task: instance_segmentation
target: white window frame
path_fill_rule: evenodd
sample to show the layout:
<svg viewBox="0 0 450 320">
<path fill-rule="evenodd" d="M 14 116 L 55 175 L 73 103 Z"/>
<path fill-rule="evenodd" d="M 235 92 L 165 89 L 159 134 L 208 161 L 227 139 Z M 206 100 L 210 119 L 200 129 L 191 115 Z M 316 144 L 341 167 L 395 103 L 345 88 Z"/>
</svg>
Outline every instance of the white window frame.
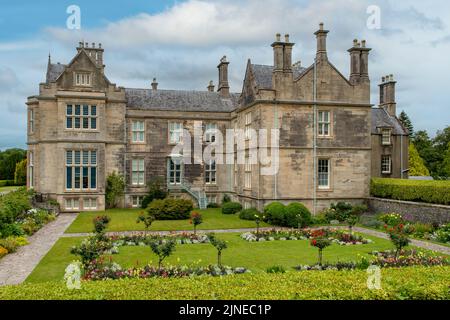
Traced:
<svg viewBox="0 0 450 320">
<path fill-rule="evenodd" d="M 234 187 L 237 188 L 238 184 L 238 166 L 237 161 L 235 161 L 234 166 Z"/>
<path fill-rule="evenodd" d="M 205 142 L 208 143 L 214 143 L 216 140 L 216 136 L 218 128 L 217 124 L 215 123 L 207 123 L 205 127 Z"/>
<path fill-rule="evenodd" d="M 83 210 L 97 210 L 97 206 L 98 204 L 97 198 L 84 198 L 83 201 Z"/>
<path fill-rule="evenodd" d="M 168 178 L 169 184 L 173 186 L 177 185 L 181 185 L 183 178 L 183 163 L 181 159 L 175 159 L 169 158 L 168 161 Z M 173 181 L 171 177 L 173 171 L 173 173 Z M 177 176 L 177 172 L 179 172 L 178 179 Z M 173 164 L 173 170 L 172 169 L 172 162 Z"/>
<path fill-rule="evenodd" d="M 245 189 L 251 189 L 252 185 L 252 165 L 250 164 L 249 157 L 246 157 L 245 160 L 244 171 L 245 169 L 244 180 L 244 185 Z"/>
<path fill-rule="evenodd" d="M 251 202 L 247 201 L 244 201 L 244 209 L 247 209 L 245 210 L 250 209 L 251 209 Z"/>
<path fill-rule="evenodd" d="M 327 190 L 325 189 L 330 189 L 331 169 L 331 163 L 330 159 L 324 158 L 320 158 L 322 159 L 318 159 L 317 174 L 317 181 L 318 189 Z M 321 183 L 326 179 L 326 184 Z M 326 168 L 326 172 L 322 171 Z M 326 166 L 324 163 L 326 160 Z"/>
<path fill-rule="evenodd" d="M 29 152 L 29 158 L 28 162 L 29 166 L 29 186 L 30 188 L 34 188 L 34 165 L 33 152 Z"/>
<path fill-rule="evenodd" d="M 66 107 L 65 130 L 82 130 L 97 131 L 99 123 L 98 122 L 98 108 L 96 105 L 78 104 L 67 104 Z M 87 120 L 87 127 L 83 126 Z M 70 118 L 71 126 L 68 125 L 69 120 Z M 87 114 L 83 111 L 87 108 Z M 79 127 L 75 126 L 78 121 Z M 79 109 L 79 114 L 76 114 L 78 109 Z M 68 111 L 70 106 L 71 112 Z M 93 125 L 95 122 L 95 128 Z"/>
<path fill-rule="evenodd" d="M 88 72 L 75 72 L 74 75 L 74 82 L 75 86 L 87 87 L 91 87 L 92 85 L 92 74 Z"/>
<path fill-rule="evenodd" d="M 217 165 L 215 160 L 210 159 L 208 163 L 205 163 L 205 183 L 209 185 L 213 185 L 217 184 Z"/>
<path fill-rule="evenodd" d="M 391 129 L 382 129 L 381 132 L 381 137 L 382 145 L 391 145 Z"/>
<path fill-rule="evenodd" d="M 392 159 L 391 155 L 382 155 L 381 162 L 381 170 L 382 174 L 391 174 L 392 172 Z M 387 165 L 388 170 L 385 170 L 386 166 Z"/>
<path fill-rule="evenodd" d="M 318 136 L 321 137 L 330 137 L 331 135 L 331 111 L 327 110 L 319 110 L 318 113 Z"/>
<path fill-rule="evenodd" d="M 168 136 L 169 144 L 177 144 L 181 142 L 183 137 L 183 123 L 179 122 L 169 122 L 168 129 Z"/>
<path fill-rule="evenodd" d="M 135 186 L 144 186 L 145 184 L 145 160 L 142 158 L 131 159 L 131 177 L 132 185 Z"/>
<path fill-rule="evenodd" d="M 65 190 L 70 191 L 93 191 L 97 190 L 98 186 L 98 150 L 78 149 L 65 150 Z M 83 181 L 84 177 L 83 172 L 87 167 L 88 173 L 87 177 L 88 181 L 88 187 L 83 187 Z M 72 169 L 71 170 L 71 187 L 68 187 L 67 182 L 68 184 L 68 168 Z M 79 169 L 79 187 L 76 187 L 76 169 Z M 92 187 L 92 182 L 95 178 L 95 187 Z M 95 176 L 92 175 L 92 169 L 95 169 Z"/>
<path fill-rule="evenodd" d="M 252 114 L 253 113 L 249 112 L 245 114 L 245 139 L 248 140 L 250 139 L 250 131 L 252 124 Z"/>
<path fill-rule="evenodd" d="M 29 112 L 29 117 L 30 115 L 29 121 L 30 129 L 30 133 L 34 133 L 34 109 L 31 108 Z"/>
<path fill-rule="evenodd" d="M 145 143 L 145 121 L 143 120 L 133 120 L 132 123 L 132 143 Z"/>
<path fill-rule="evenodd" d="M 80 202 L 78 198 L 66 198 L 65 201 L 65 209 L 68 210 L 80 210 Z"/>
<path fill-rule="evenodd" d="M 139 195 L 137 196 L 132 196 L 132 208 L 141 208 L 143 199 L 144 199 L 144 196 Z"/>
</svg>

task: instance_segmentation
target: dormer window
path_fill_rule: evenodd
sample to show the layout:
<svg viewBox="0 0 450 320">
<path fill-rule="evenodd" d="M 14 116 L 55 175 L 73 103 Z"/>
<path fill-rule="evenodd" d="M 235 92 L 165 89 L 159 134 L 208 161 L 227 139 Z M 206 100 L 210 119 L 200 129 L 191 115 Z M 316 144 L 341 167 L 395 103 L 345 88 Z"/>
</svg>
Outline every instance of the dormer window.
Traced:
<svg viewBox="0 0 450 320">
<path fill-rule="evenodd" d="M 391 145 L 391 130 L 389 129 L 382 129 L 382 145 Z"/>
<path fill-rule="evenodd" d="M 74 75 L 74 82 L 76 86 L 91 86 L 91 75 L 90 73 L 86 73 L 76 72 Z"/>
</svg>

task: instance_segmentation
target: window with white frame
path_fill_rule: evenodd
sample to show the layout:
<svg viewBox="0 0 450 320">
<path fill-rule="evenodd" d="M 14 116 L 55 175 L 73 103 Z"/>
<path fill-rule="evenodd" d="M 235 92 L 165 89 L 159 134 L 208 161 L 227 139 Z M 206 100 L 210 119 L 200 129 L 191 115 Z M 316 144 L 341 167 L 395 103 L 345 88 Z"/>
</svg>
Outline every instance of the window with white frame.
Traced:
<svg viewBox="0 0 450 320">
<path fill-rule="evenodd" d="M 330 187 L 330 163 L 329 159 L 319 159 L 318 162 L 318 185 L 319 189 L 329 189 Z"/>
<path fill-rule="evenodd" d="M 247 112 L 249 113 L 245 114 L 245 137 L 246 139 L 250 139 L 250 132 L 252 121 L 252 116 L 251 112 Z"/>
<path fill-rule="evenodd" d="M 84 198 L 83 201 L 83 209 L 86 210 L 97 210 L 97 199 L 95 198 Z"/>
<path fill-rule="evenodd" d="M 209 160 L 209 162 L 205 164 L 205 180 L 206 184 L 216 184 L 216 162 L 213 160 Z"/>
<path fill-rule="evenodd" d="M 208 204 L 215 203 L 213 204 L 217 203 L 217 195 L 207 195 Z"/>
<path fill-rule="evenodd" d="M 172 185 L 176 185 L 181 184 L 182 176 L 182 166 L 181 159 L 169 159 L 169 183 Z"/>
<path fill-rule="evenodd" d="M 79 210 L 80 208 L 79 203 L 79 199 L 75 198 L 68 198 L 70 199 L 65 199 L 65 209 L 68 210 Z"/>
<path fill-rule="evenodd" d="M 34 187 L 34 163 L 33 152 L 29 152 L 29 160 L 28 158 L 29 166 L 29 187 L 32 188 Z"/>
<path fill-rule="evenodd" d="M 97 130 L 97 106 L 93 105 L 66 105 L 66 129 L 76 129 L 93 130 Z"/>
<path fill-rule="evenodd" d="M 66 150 L 66 190 L 93 190 L 97 189 L 97 151 L 93 150 Z"/>
<path fill-rule="evenodd" d="M 76 72 L 74 75 L 75 81 L 74 81 L 76 86 L 91 86 L 91 75 L 90 73 L 86 73 Z"/>
<path fill-rule="evenodd" d="M 33 133 L 34 131 L 34 110 L 32 109 L 30 109 L 29 116 L 29 125 L 30 133 Z"/>
<path fill-rule="evenodd" d="M 169 125 L 169 143 L 172 144 L 176 144 L 180 142 L 181 142 L 183 135 L 183 125 L 182 123 L 174 122 L 170 122 Z"/>
<path fill-rule="evenodd" d="M 207 123 L 205 127 L 205 142 L 207 143 L 211 143 L 215 142 L 216 138 L 217 126 L 217 124 L 213 123 Z"/>
<path fill-rule="evenodd" d="M 250 164 L 249 157 L 246 157 L 245 160 L 245 167 L 244 182 L 244 186 L 246 189 L 250 189 L 252 185 L 251 181 L 252 175 L 252 165 Z"/>
<path fill-rule="evenodd" d="M 382 145 L 390 145 L 391 143 L 391 130 L 389 129 L 382 129 Z"/>
<path fill-rule="evenodd" d="M 145 170 L 144 159 L 133 159 L 132 162 L 132 185 L 135 186 L 143 186 L 145 183 Z"/>
<path fill-rule="evenodd" d="M 132 142 L 135 143 L 143 143 L 145 140 L 145 125 L 144 121 L 132 121 Z"/>
<path fill-rule="evenodd" d="M 381 164 L 381 168 L 382 174 L 390 174 L 391 172 L 391 156 L 389 155 L 383 155 L 382 157 Z"/>
<path fill-rule="evenodd" d="M 244 209 L 250 209 L 251 207 L 251 202 L 247 201 L 244 201 Z"/>
<path fill-rule="evenodd" d="M 144 196 L 132 196 L 132 207 L 135 208 L 140 208 L 142 206 L 142 202 L 144 198 Z"/>
<path fill-rule="evenodd" d="M 318 136 L 326 137 L 331 135 L 331 123 L 330 119 L 331 115 L 330 116 L 330 111 L 319 111 L 318 114 Z"/>
</svg>

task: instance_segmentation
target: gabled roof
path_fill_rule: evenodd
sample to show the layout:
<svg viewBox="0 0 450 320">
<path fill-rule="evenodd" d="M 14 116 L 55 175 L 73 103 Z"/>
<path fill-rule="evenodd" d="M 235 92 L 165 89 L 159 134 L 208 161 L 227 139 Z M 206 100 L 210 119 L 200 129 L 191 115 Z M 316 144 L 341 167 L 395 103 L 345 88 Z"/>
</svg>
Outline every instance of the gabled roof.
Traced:
<svg viewBox="0 0 450 320">
<path fill-rule="evenodd" d="M 48 66 L 48 68 L 46 78 L 46 83 L 52 82 L 56 81 L 59 76 L 63 73 L 66 67 L 67 66 L 59 63 L 55 64 L 50 63 Z"/>
<path fill-rule="evenodd" d="M 372 129 L 371 127 L 372 134 L 379 134 L 377 128 L 386 127 L 392 128 L 392 133 L 399 135 L 408 135 L 407 131 L 396 117 L 390 115 L 385 109 L 381 108 L 372 108 Z"/>
<path fill-rule="evenodd" d="M 231 112 L 237 108 L 239 94 L 230 94 L 230 98 L 226 99 L 221 97 L 219 93 L 215 92 L 203 91 L 163 90 L 141 89 L 126 88 L 125 91 L 128 109 L 129 108 L 148 110 L 187 111 L 214 112 Z"/>
<path fill-rule="evenodd" d="M 272 89 L 272 75 L 274 67 L 273 66 L 256 64 L 251 64 L 252 71 L 257 85 L 261 89 Z M 294 79 L 298 78 L 307 69 L 299 66 L 293 66 L 293 75 Z"/>
</svg>

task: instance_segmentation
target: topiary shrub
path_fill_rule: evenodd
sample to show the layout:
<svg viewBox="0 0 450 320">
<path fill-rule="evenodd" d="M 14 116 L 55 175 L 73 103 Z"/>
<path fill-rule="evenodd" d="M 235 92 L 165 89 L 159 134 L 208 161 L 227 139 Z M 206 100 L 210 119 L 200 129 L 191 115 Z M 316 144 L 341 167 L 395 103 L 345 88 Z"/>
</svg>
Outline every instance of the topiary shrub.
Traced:
<svg viewBox="0 0 450 320">
<path fill-rule="evenodd" d="M 146 210 L 147 214 L 154 216 L 156 220 L 182 220 L 189 219 L 190 213 L 193 209 L 193 205 L 192 201 L 183 199 L 175 199 L 167 198 L 162 200 L 155 200 L 150 203 Z"/>
<path fill-rule="evenodd" d="M 260 212 L 255 208 L 251 208 L 249 209 L 245 209 L 241 211 L 240 210 L 239 217 L 240 219 L 245 220 L 249 220 L 254 221 L 256 218 L 256 216 L 262 216 L 262 213 Z"/>
<path fill-rule="evenodd" d="M 285 212 L 285 226 L 295 228 L 300 226 L 302 228 L 306 227 L 312 224 L 312 219 L 311 214 L 308 208 L 301 203 L 294 202 L 286 206 Z"/>
<path fill-rule="evenodd" d="M 236 202 L 227 202 L 222 205 L 222 213 L 225 214 L 235 214 L 242 210 L 242 206 L 240 203 Z"/>
<path fill-rule="evenodd" d="M 285 225 L 286 207 L 282 203 L 278 202 L 273 202 L 271 203 L 265 207 L 264 212 L 267 219 L 268 223 L 273 224 L 271 225 L 284 226 Z"/>
</svg>

